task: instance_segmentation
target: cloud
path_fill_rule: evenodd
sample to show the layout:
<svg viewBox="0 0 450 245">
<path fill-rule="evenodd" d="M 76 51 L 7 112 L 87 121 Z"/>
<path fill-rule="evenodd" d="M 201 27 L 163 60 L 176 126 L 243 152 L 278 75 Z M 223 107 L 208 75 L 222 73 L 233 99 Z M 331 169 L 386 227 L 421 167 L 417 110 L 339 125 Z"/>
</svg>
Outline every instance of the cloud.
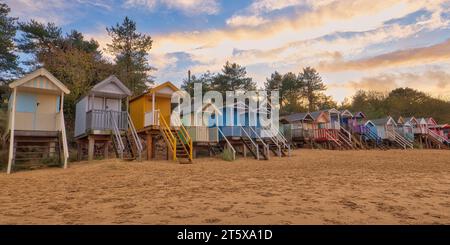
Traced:
<svg viewBox="0 0 450 245">
<path fill-rule="evenodd" d="M 408 87 L 429 93 L 433 95 L 442 97 L 443 98 L 450 98 L 450 73 L 443 70 L 436 70 L 433 69 L 422 72 L 382 73 L 377 75 L 364 77 L 356 81 L 351 81 L 339 84 L 335 83 L 330 84 L 329 87 L 333 89 L 340 88 L 347 89 L 354 92 L 361 89 L 363 90 L 367 90 L 383 92 L 388 92 L 396 88 L 403 87 Z"/>
<path fill-rule="evenodd" d="M 52 22 L 58 25 L 67 23 L 72 19 L 69 16 L 61 15 L 61 12 L 73 7 L 72 3 L 64 1 L 58 0 L 44 0 L 40 1 L 28 0 L 5 0 L 6 4 L 11 8 L 11 15 L 18 17 L 29 19 L 33 18 L 34 19 L 41 22 Z"/>
<path fill-rule="evenodd" d="M 213 15 L 218 13 L 220 9 L 219 4 L 217 0 L 126 0 L 123 5 L 127 8 L 139 8 L 144 7 L 150 10 L 155 10 L 159 6 L 163 6 L 169 9 L 179 10 L 185 13 L 190 15 L 203 14 Z"/>
<path fill-rule="evenodd" d="M 11 8 L 11 14 L 24 20 L 24 19 L 28 20 L 33 19 L 42 22 L 52 22 L 58 25 L 64 25 L 77 20 L 84 12 L 78 9 L 83 6 L 93 7 L 109 11 L 112 11 L 111 0 L 38 0 L 40 1 L 32 0 L 5 0 L 6 4 Z"/>
<path fill-rule="evenodd" d="M 259 16 L 233 16 L 233 17 L 227 20 L 226 21 L 227 25 L 232 26 L 230 27 L 247 26 L 258 26 L 267 22 L 268 20 L 263 18 Z"/>
<path fill-rule="evenodd" d="M 337 60 L 332 63 L 321 63 L 318 68 L 323 71 L 332 72 L 351 70 L 366 70 L 371 69 L 392 67 L 407 66 L 418 64 L 448 61 L 450 60 L 450 39 L 446 41 L 432 46 L 401 50 L 358 60 L 347 61 Z"/>
</svg>

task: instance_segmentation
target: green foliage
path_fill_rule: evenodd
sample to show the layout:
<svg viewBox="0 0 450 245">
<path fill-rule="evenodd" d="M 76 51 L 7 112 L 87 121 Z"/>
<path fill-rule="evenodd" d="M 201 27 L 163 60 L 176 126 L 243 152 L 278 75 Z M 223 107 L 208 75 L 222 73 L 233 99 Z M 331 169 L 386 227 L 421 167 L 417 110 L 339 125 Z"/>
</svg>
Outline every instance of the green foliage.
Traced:
<svg viewBox="0 0 450 245">
<path fill-rule="evenodd" d="M 222 153 L 221 156 L 223 160 L 232 162 L 233 161 L 234 161 L 233 155 L 233 151 L 231 149 L 227 148 L 225 148 Z"/>
<path fill-rule="evenodd" d="M 17 28 L 16 23 L 16 18 L 9 17 L 10 8 L 4 3 L 0 3 L 0 82 L 5 82 L 7 76 L 8 78 L 8 74 L 13 74 L 19 71 L 17 56 L 14 52 L 15 47 L 13 38 L 15 37 Z"/>
<path fill-rule="evenodd" d="M 288 114 L 297 112 L 312 111 L 337 107 L 337 105 L 330 96 L 326 96 L 323 92 L 326 88 L 320 76 L 314 68 L 306 67 L 298 76 L 291 72 L 289 72 L 283 75 L 277 72 L 274 72 L 265 84 L 265 89 L 269 91 L 274 90 L 279 90 L 281 107 L 281 114 Z"/>
<path fill-rule="evenodd" d="M 322 96 L 322 91 L 326 91 L 326 87 L 323 82 L 319 74 L 315 69 L 310 67 L 304 68 L 302 73 L 299 74 L 298 78 L 299 82 L 303 85 L 303 96 L 307 99 L 308 103 L 308 107 L 309 111 L 314 111 L 320 109 L 318 104 L 320 99 L 324 97 L 327 101 L 329 99 Z"/>
<path fill-rule="evenodd" d="M 239 65 L 235 63 L 231 63 L 227 61 L 223 67 L 221 73 L 214 76 L 211 85 L 211 89 L 222 93 L 225 100 L 225 91 L 251 91 L 256 90 L 256 83 L 251 80 L 253 79 L 247 76 L 246 68 Z"/>
<path fill-rule="evenodd" d="M 146 90 L 149 83 L 153 83 L 148 73 L 154 69 L 148 65 L 147 55 L 152 47 L 152 41 L 151 37 L 137 32 L 136 22 L 133 21 L 126 16 L 122 24 L 115 24 L 117 25 L 106 29 L 109 35 L 112 39 L 112 43 L 107 45 L 107 51 L 115 56 L 116 65 L 115 69 L 119 78 L 128 86 L 133 93 L 140 93 Z"/>
<path fill-rule="evenodd" d="M 194 83 L 202 83 L 203 94 L 211 90 L 217 91 L 222 93 L 224 101 L 225 99 L 226 91 L 251 91 L 256 90 L 256 83 L 251 80 L 253 79 L 247 76 L 246 69 L 238 64 L 234 63 L 226 62 L 222 69 L 221 73 L 215 74 L 209 72 L 209 71 L 199 76 L 192 76 L 190 81 L 188 80 L 184 80 L 181 88 L 187 92 L 192 96 L 194 95 Z"/>
<path fill-rule="evenodd" d="M 194 95 L 194 84 L 198 83 L 202 84 L 202 90 L 203 94 L 211 90 L 212 83 L 216 75 L 209 72 L 209 71 L 203 74 L 202 74 L 198 77 L 194 75 L 193 76 L 192 75 L 190 80 L 188 79 L 184 79 L 180 89 L 182 89 L 190 94 L 191 97 L 195 96 Z"/>
<path fill-rule="evenodd" d="M 401 116 L 406 117 L 412 116 L 419 117 L 432 117 L 439 122 L 443 123 L 450 122 L 450 102 L 438 99 L 419 91 L 409 88 L 397 88 L 387 94 L 371 91 L 358 91 L 352 98 L 351 103 L 347 106 L 349 110 L 356 112 L 361 111 L 365 113 L 371 119 L 384 117 L 390 115 L 396 119 Z"/>
<path fill-rule="evenodd" d="M 65 97 L 64 104 L 64 110 L 66 122 L 66 129 L 70 140 L 72 135 L 75 116 L 75 109 L 74 105 L 79 98 L 87 93 L 91 87 L 114 72 L 114 65 L 102 58 L 101 53 L 98 49 L 99 45 L 95 40 L 85 40 L 82 34 L 75 30 L 65 36 L 62 35 L 61 29 L 52 23 L 43 24 L 32 19 L 31 21 L 18 24 L 22 34 L 18 41 L 18 47 L 21 52 L 32 54 L 34 59 L 25 63 L 34 66 L 43 66 L 57 78 L 63 82 L 69 89 L 71 93 Z"/>
<path fill-rule="evenodd" d="M 49 157 L 42 158 L 41 161 L 42 164 L 59 164 L 58 157 L 54 156 L 47 156 Z"/>
</svg>

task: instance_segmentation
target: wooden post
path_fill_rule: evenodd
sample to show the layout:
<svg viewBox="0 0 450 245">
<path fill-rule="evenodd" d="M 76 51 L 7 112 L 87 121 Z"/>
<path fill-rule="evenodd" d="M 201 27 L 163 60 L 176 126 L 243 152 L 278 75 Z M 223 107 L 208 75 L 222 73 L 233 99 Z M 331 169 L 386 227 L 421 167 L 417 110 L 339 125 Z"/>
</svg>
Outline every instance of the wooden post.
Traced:
<svg viewBox="0 0 450 245">
<path fill-rule="evenodd" d="M 10 125 L 10 138 L 9 153 L 7 170 L 7 174 L 10 174 L 11 172 L 12 165 L 13 161 L 13 157 L 15 158 L 14 154 L 13 156 L 14 150 L 14 138 L 15 122 L 16 102 L 17 89 L 16 86 L 13 90 L 12 99 L 13 100 L 12 103 L 11 118 Z"/>
<path fill-rule="evenodd" d="M 105 142 L 104 147 L 104 157 L 105 159 L 109 159 L 109 150 L 110 142 L 109 140 Z"/>
<path fill-rule="evenodd" d="M 152 95 L 152 113 L 154 118 L 152 119 L 155 120 L 154 114 L 155 110 L 155 92 L 153 92 Z M 155 122 L 154 123 L 155 125 Z"/>
<path fill-rule="evenodd" d="M 153 136 L 148 132 L 147 131 L 146 137 L 147 153 L 147 160 L 149 160 L 149 161 L 153 159 Z"/>
<path fill-rule="evenodd" d="M 81 140 L 77 140 L 77 160 L 80 161 L 82 160 L 82 142 Z"/>
<path fill-rule="evenodd" d="M 63 110 L 64 110 L 63 106 L 64 96 L 64 92 L 61 92 L 60 107 L 60 123 L 62 138 L 63 149 L 64 155 L 63 163 L 64 169 L 67 168 L 67 163 L 69 155 L 69 152 L 67 142 L 67 138 L 65 129 L 64 114 Z"/>
<path fill-rule="evenodd" d="M 94 153 L 95 141 L 94 137 L 90 135 L 89 137 L 88 135 L 88 161 L 92 161 L 94 157 Z"/>
<path fill-rule="evenodd" d="M 243 145 L 243 150 L 244 158 L 248 157 L 247 156 L 247 148 L 245 144 L 241 144 Z"/>
</svg>

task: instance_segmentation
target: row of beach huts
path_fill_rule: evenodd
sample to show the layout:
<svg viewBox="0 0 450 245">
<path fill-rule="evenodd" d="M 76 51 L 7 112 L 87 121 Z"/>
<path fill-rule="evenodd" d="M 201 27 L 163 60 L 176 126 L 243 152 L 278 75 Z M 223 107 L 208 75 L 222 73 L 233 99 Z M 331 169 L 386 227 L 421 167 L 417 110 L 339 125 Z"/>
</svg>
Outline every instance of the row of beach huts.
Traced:
<svg viewBox="0 0 450 245">
<path fill-rule="evenodd" d="M 202 113 L 209 113 L 209 120 L 198 126 L 187 126 L 186 119 L 182 117 L 179 124 L 173 124 L 170 116 L 173 109 L 171 101 L 172 95 L 180 89 L 168 82 L 158 85 L 139 95 L 134 95 L 118 78 L 113 75 L 98 83 L 74 105 L 75 113 L 74 137 L 76 144 L 69 146 L 67 142 L 66 127 L 63 114 L 64 96 L 70 93 L 66 86 L 45 69 L 41 68 L 9 84 L 11 91 L 8 110 L 8 129 L 3 137 L 8 147 L 7 173 L 19 169 L 21 165 L 28 166 L 43 162 L 67 167 L 70 149 L 76 147 L 77 160 L 90 160 L 115 157 L 127 160 L 140 160 L 169 159 L 182 162 L 191 162 L 202 154 L 210 156 L 227 153 L 234 159 L 237 155 L 250 156 L 256 159 L 267 160 L 271 157 L 288 157 L 293 147 L 305 147 L 335 149 L 380 149 L 399 148 L 403 149 L 424 148 L 449 149 L 450 124 L 439 125 L 431 118 L 402 117 L 395 119 L 391 117 L 369 120 L 363 112 L 352 113 L 348 110 L 340 111 L 333 109 L 307 113 L 297 113 L 280 118 L 280 130 L 262 127 L 258 120 L 255 126 L 249 126 L 249 115 L 250 111 L 245 103 L 236 103 L 223 108 L 217 108 L 212 104 L 205 104 L 201 106 Z M 228 111 L 234 113 L 233 117 L 227 116 Z M 257 115 L 268 112 L 256 111 Z"/>
</svg>

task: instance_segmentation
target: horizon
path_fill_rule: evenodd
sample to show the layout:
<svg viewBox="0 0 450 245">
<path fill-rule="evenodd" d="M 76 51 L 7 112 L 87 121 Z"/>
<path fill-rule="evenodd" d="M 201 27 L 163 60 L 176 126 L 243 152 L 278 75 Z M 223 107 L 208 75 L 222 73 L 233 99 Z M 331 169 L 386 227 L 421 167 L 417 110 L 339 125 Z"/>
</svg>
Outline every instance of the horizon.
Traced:
<svg viewBox="0 0 450 245">
<path fill-rule="evenodd" d="M 6 0 L 12 16 L 19 17 L 19 22 L 34 19 L 43 22 L 54 22 L 65 32 L 75 29 L 82 32 L 84 36 L 98 41 L 102 50 L 109 41 L 105 28 L 121 22 L 126 15 L 137 22 L 138 31 L 150 35 L 155 42 L 149 53 L 150 64 L 159 70 L 152 73 L 158 83 L 170 80 L 179 87 L 190 69 L 195 76 L 208 71 L 218 73 L 227 60 L 245 66 L 248 74 L 261 88 L 268 77 L 275 71 L 282 73 L 291 72 L 298 74 L 303 67 L 310 66 L 317 69 L 328 89 L 326 93 L 339 103 L 351 97 L 358 89 L 387 92 L 399 87 L 407 87 L 424 92 L 434 97 L 448 100 L 450 92 L 450 38 L 450 0 L 429 1 L 418 1 L 410 0 L 373 2 L 366 0 L 343 1 L 325 0 L 316 1 L 302 0 L 284 0 L 280 1 L 266 0 L 229 1 L 209 0 L 188 1 L 184 0 L 102 0 L 88 1 L 46 0 L 37 2 L 25 0 Z"/>
</svg>

